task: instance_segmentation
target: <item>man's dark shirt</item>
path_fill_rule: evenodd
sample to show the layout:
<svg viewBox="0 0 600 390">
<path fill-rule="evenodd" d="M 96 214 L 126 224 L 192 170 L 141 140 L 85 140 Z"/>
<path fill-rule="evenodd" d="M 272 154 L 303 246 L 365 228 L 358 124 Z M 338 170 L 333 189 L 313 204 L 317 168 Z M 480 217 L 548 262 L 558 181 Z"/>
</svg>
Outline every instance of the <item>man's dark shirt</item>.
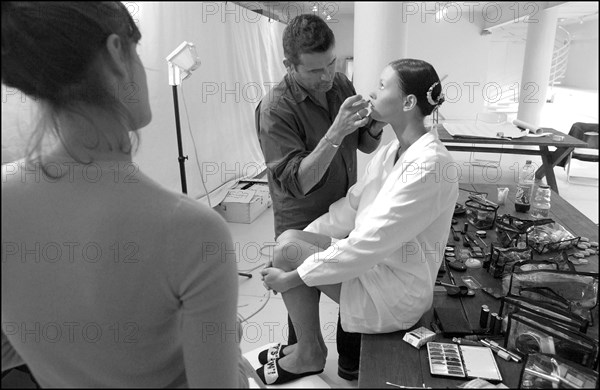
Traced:
<svg viewBox="0 0 600 390">
<path fill-rule="evenodd" d="M 297 84 L 289 74 L 263 98 L 255 112 L 256 126 L 261 148 L 266 161 L 269 186 L 273 203 L 276 238 L 287 229 L 303 229 L 311 222 L 328 211 L 330 205 L 346 195 L 347 191 L 357 180 L 357 171 L 356 151 L 358 147 L 359 135 L 367 129 L 360 129 L 345 137 L 323 177 L 306 195 L 303 194 L 297 175 L 301 161 L 312 152 L 331 126 L 341 106 L 345 99 L 356 94 L 354 87 L 344 74 L 336 73 L 332 87 L 326 94 L 328 111 L 311 98 L 305 90 Z"/>
</svg>

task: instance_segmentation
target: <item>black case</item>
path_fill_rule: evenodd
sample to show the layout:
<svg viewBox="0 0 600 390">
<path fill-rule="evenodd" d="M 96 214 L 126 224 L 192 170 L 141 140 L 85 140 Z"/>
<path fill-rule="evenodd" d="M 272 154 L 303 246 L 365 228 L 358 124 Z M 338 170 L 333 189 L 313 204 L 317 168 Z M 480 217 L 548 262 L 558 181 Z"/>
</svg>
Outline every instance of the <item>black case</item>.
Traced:
<svg viewBox="0 0 600 390">
<path fill-rule="evenodd" d="M 443 335 L 447 337 L 473 334 L 473 331 L 467 318 L 462 310 L 458 310 L 441 307 L 435 307 L 434 312 L 437 319 L 443 332 Z"/>
</svg>

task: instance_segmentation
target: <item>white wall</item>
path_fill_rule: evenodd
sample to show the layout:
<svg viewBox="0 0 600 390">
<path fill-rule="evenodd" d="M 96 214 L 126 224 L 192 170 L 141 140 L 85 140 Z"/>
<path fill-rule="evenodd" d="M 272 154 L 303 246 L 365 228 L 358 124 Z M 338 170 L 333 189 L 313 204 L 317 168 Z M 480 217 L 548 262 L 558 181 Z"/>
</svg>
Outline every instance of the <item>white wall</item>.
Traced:
<svg viewBox="0 0 600 390">
<path fill-rule="evenodd" d="M 421 13 L 406 16 L 408 27 L 408 57 L 422 59 L 431 63 L 436 69 L 440 77 L 448 76 L 442 83 L 447 99 L 440 112 L 445 118 L 454 119 L 474 118 L 477 112 L 483 109 L 484 101 L 483 93 L 488 81 L 488 58 L 487 54 L 491 47 L 491 37 L 479 35 L 480 28 L 473 22 L 469 20 L 468 16 L 435 22 L 429 13 L 424 19 Z M 353 18 L 349 16 L 338 15 L 340 22 L 329 24 L 336 36 L 338 58 L 342 59 L 345 56 L 353 56 Z M 398 15 L 400 24 L 402 16 Z"/>
<path fill-rule="evenodd" d="M 599 24 L 597 19 L 583 24 L 577 24 L 566 26 L 566 28 L 572 35 L 572 40 L 568 59 L 566 76 L 562 81 L 561 85 L 566 87 L 579 88 L 587 90 L 598 90 L 599 86 L 598 75 L 598 34 Z"/>
<path fill-rule="evenodd" d="M 470 22 L 467 16 L 450 18 L 437 22 L 432 15 L 423 11 L 407 17 L 409 41 L 408 56 L 423 59 L 432 63 L 441 77 L 449 75 L 443 82 L 448 100 L 442 107 L 440 112 L 448 119 L 468 119 L 484 108 L 486 103 L 492 103 L 499 98 L 511 98 L 512 90 L 505 91 L 498 97 L 496 85 L 520 83 L 523 64 L 525 46 L 524 35 L 522 40 L 499 40 L 500 31 L 486 37 L 479 34 L 480 28 L 476 20 Z M 566 77 L 562 81 L 561 86 L 591 90 L 598 90 L 598 19 L 579 24 L 573 24 L 566 27 L 573 37 L 569 57 Z M 336 15 L 339 23 L 329 23 L 336 36 L 339 62 L 338 67 L 342 70 L 344 56 L 353 56 L 353 16 Z M 515 85 L 516 93 L 520 89 Z"/>
<path fill-rule="evenodd" d="M 488 70 L 487 79 L 489 95 L 485 99 L 485 103 L 494 103 L 501 99 L 508 99 L 510 102 L 518 104 L 518 94 L 519 94 L 525 55 L 525 40 L 501 41 L 495 41 L 493 35 L 488 54 Z M 497 98 L 494 94 L 494 86 L 498 85 L 510 85 L 509 89 L 502 92 Z"/>
<path fill-rule="evenodd" d="M 442 82 L 446 102 L 441 106 L 440 113 L 447 119 L 474 119 L 477 112 L 482 111 L 484 102 L 483 91 L 486 86 L 488 70 L 488 59 L 487 54 L 490 47 L 490 36 L 483 36 L 479 34 L 480 28 L 467 17 L 456 17 L 452 22 L 444 20 L 437 22 L 430 16 L 424 19 L 418 14 L 408 16 L 408 57 L 425 60 L 433 65 L 441 79 L 447 76 Z"/>
<path fill-rule="evenodd" d="M 488 82 L 489 59 L 487 54 L 492 46 L 490 36 L 480 36 L 480 26 L 468 17 L 453 17 L 436 22 L 429 8 L 420 9 L 405 16 L 398 14 L 398 22 L 405 20 L 408 25 L 407 32 L 408 37 L 407 56 L 428 61 L 433 65 L 441 78 L 447 77 L 442 81 L 446 100 L 440 111 L 440 120 L 447 119 L 475 119 L 476 113 L 484 110 L 484 91 Z M 334 31 L 338 47 L 345 47 L 352 48 L 354 40 L 352 29 L 344 29 L 344 24 L 340 23 Z M 358 154 L 359 172 L 363 170 L 371 155 Z M 385 129 L 382 144 L 386 144 L 395 138 L 390 129 Z M 380 73 L 381 69 L 373 71 Z"/>
<path fill-rule="evenodd" d="M 326 21 L 328 25 L 332 30 L 336 39 L 336 53 L 338 60 L 336 66 L 336 71 L 344 73 L 345 71 L 345 60 L 349 57 L 353 57 L 354 32 L 354 19 L 353 15 L 341 14 L 334 14 L 331 21 Z"/>
</svg>

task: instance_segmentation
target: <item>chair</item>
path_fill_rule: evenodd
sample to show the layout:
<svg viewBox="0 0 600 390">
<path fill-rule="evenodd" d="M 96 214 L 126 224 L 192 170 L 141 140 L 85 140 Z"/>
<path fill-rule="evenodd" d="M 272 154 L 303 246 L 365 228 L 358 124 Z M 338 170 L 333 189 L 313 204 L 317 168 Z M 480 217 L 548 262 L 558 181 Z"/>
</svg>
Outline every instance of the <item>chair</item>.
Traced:
<svg viewBox="0 0 600 390">
<path fill-rule="evenodd" d="M 567 171 L 567 182 L 580 185 L 597 186 L 598 184 L 598 177 L 582 176 L 577 176 L 572 174 L 573 159 L 582 161 L 588 163 L 598 163 L 599 159 L 598 148 L 599 150 L 599 143 L 598 124 L 586 123 L 577 122 L 572 125 L 569 135 L 589 143 L 587 148 L 575 148 L 569 156 L 566 163 Z M 597 172 L 597 167 L 595 167 L 592 172 Z M 571 180 L 574 179 L 585 179 L 583 180 Z"/>
<path fill-rule="evenodd" d="M 490 153 L 475 152 L 471 152 L 469 162 L 473 166 L 499 167 L 500 165 L 502 154 L 498 154 L 498 159 L 491 159 L 482 157 L 483 154 L 490 155 Z M 477 114 L 476 119 L 476 127 L 478 123 L 499 124 L 505 123 L 507 121 L 507 117 L 506 113 L 494 112 L 483 112 Z"/>
</svg>

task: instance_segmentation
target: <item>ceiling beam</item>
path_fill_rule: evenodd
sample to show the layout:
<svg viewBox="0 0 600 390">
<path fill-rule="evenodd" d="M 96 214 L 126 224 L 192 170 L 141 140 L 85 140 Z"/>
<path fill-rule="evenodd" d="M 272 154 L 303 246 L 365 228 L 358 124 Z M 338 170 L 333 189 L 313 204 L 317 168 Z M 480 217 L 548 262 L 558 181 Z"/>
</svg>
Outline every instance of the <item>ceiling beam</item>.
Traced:
<svg viewBox="0 0 600 390">
<path fill-rule="evenodd" d="M 482 34 L 488 34 L 497 29 L 518 23 L 535 23 L 539 21 L 541 11 L 564 4 L 565 2 L 489 2 L 483 6 L 482 11 L 483 23 L 482 30 Z"/>
<path fill-rule="evenodd" d="M 240 1 L 233 1 L 232 3 L 264 16 L 272 20 L 281 22 L 284 19 L 282 13 L 278 10 L 276 6 L 280 6 L 280 3 L 269 4 L 269 2 L 256 1 L 252 2 Z"/>
</svg>

